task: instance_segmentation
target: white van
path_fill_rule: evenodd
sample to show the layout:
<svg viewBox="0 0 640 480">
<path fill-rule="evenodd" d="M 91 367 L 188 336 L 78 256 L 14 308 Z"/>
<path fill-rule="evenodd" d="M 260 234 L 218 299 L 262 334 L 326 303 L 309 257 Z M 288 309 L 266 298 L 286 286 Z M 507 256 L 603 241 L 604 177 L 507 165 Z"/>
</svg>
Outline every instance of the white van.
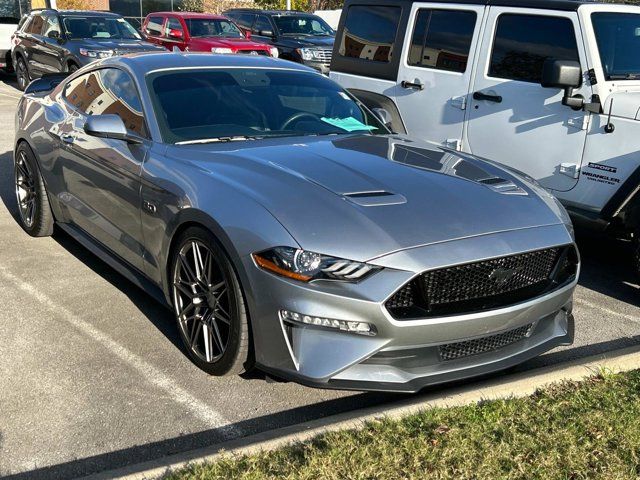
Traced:
<svg viewBox="0 0 640 480">
<path fill-rule="evenodd" d="M 460 0 L 433 2 L 402 0 L 346 0 L 335 43 L 330 75 L 370 107 L 385 110 L 393 129 L 499 162 L 529 175 L 556 195 L 576 220 L 636 240 L 636 255 L 640 260 L 640 152 L 640 7 L 568 0 Z"/>
<path fill-rule="evenodd" d="M 29 2 L 26 0 L 0 0 L 0 71 L 4 71 L 9 72 L 13 71 L 11 63 L 11 57 L 12 37 L 13 33 L 17 30 L 20 20 L 24 14 L 28 13 L 29 9 Z"/>
</svg>

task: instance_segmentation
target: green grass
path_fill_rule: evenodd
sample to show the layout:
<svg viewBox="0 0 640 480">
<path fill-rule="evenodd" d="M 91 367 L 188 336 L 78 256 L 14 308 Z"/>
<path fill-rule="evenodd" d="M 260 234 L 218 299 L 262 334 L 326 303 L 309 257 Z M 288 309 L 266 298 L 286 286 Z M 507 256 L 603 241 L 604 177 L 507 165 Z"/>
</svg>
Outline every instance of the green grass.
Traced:
<svg viewBox="0 0 640 480">
<path fill-rule="evenodd" d="M 434 408 L 398 421 L 385 420 L 370 423 L 362 429 L 324 434 L 311 441 L 278 450 L 245 457 L 228 457 L 212 465 L 196 466 L 166 476 L 170 480 L 203 479 L 257 479 L 274 478 L 297 479 L 520 479 L 625 479 L 640 478 L 640 371 L 618 374 L 602 371 L 596 376 L 580 383 L 569 382 L 550 387 L 526 398 L 484 402 L 480 404 L 446 409 Z"/>
</svg>

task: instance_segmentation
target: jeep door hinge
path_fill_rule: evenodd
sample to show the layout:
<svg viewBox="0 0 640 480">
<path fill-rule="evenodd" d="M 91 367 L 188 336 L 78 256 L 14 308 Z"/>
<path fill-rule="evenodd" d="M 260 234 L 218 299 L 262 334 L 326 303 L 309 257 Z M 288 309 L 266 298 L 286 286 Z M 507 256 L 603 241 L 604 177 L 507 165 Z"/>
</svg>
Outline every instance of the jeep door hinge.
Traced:
<svg viewBox="0 0 640 480">
<path fill-rule="evenodd" d="M 559 173 L 565 175 L 574 179 L 577 179 L 579 176 L 579 169 L 578 165 L 569 163 L 561 163 L 559 169 Z"/>
<path fill-rule="evenodd" d="M 459 139 L 447 139 L 442 142 L 442 145 L 448 148 L 453 149 L 457 151 L 461 151 L 462 149 L 462 141 Z"/>
<path fill-rule="evenodd" d="M 585 130 L 588 128 L 588 124 L 589 116 L 587 115 L 580 115 L 582 116 L 567 119 L 567 125 L 580 130 Z"/>
<path fill-rule="evenodd" d="M 466 108 L 466 95 L 462 95 L 464 96 L 460 96 L 452 97 L 450 100 L 451 105 L 456 108 L 458 108 L 461 110 L 465 110 Z"/>
</svg>

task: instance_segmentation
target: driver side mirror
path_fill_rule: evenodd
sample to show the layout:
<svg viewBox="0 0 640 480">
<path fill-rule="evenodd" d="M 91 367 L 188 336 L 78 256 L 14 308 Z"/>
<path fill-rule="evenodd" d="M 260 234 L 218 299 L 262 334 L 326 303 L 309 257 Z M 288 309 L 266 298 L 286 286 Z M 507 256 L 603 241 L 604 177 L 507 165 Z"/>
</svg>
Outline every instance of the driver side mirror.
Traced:
<svg viewBox="0 0 640 480">
<path fill-rule="evenodd" d="M 576 109 L 581 109 L 585 101 L 581 95 L 573 96 L 573 89 L 581 86 L 582 82 L 582 71 L 579 63 L 575 61 L 559 60 L 548 58 L 543 65 L 541 79 L 541 86 L 545 88 L 559 88 L 564 89 L 564 95 L 562 101 L 563 105 Z"/>
<path fill-rule="evenodd" d="M 386 109 L 382 108 L 372 108 L 371 110 L 378 120 L 379 120 L 387 127 L 391 129 L 391 125 L 393 120 L 391 115 Z"/>
<path fill-rule="evenodd" d="M 128 143 L 139 144 L 143 143 L 143 138 L 128 132 L 120 116 L 113 114 L 106 114 L 102 115 L 89 115 L 84 126 L 84 130 L 88 135 L 100 138 L 105 138 L 125 141 Z"/>
<path fill-rule="evenodd" d="M 244 35 L 247 39 L 251 39 L 251 31 L 249 30 L 243 30 Z"/>
<path fill-rule="evenodd" d="M 272 30 L 260 30 L 258 33 L 258 35 L 267 37 L 272 38 L 274 37 L 274 34 Z"/>
<path fill-rule="evenodd" d="M 61 39 L 60 32 L 54 30 L 52 30 L 47 33 L 48 38 L 49 38 L 57 40 Z"/>
<path fill-rule="evenodd" d="M 169 32 L 168 36 L 173 39 L 183 39 L 183 33 L 181 30 L 175 29 L 170 29 Z"/>
</svg>

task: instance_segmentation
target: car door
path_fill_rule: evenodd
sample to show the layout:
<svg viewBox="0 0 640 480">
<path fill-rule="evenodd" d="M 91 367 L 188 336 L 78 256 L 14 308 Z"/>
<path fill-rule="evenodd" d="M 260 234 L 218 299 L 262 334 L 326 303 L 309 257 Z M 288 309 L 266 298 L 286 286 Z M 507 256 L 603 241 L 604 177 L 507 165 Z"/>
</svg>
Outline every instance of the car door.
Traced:
<svg viewBox="0 0 640 480">
<path fill-rule="evenodd" d="M 490 7 L 468 109 L 467 148 L 474 154 L 500 162 L 529 174 L 547 188 L 558 191 L 566 191 L 574 187 L 577 182 L 589 119 L 589 113 L 562 105 L 563 90 L 555 88 L 543 88 L 540 84 L 543 61 L 550 59 L 579 61 L 586 76 L 587 64 L 581 40 L 577 13 L 570 12 Z M 584 80 L 582 86 L 574 91 L 588 101 L 591 97 L 591 86 Z"/>
<path fill-rule="evenodd" d="M 83 127 L 88 115 L 117 114 L 122 118 L 128 130 L 146 138 L 147 131 L 140 100 L 134 83 L 129 74 L 117 68 L 102 68 L 90 72 L 74 79 L 67 84 L 63 92 L 69 111 L 69 116 L 59 130 L 61 148 L 59 159 L 66 192 L 59 197 L 65 206 L 71 221 L 89 235 L 134 267 L 142 270 L 143 245 L 140 220 L 140 172 L 149 144 L 129 144 L 125 141 L 95 137 L 85 133 Z"/>
<path fill-rule="evenodd" d="M 65 70 L 63 63 L 63 50 L 61 47 L 61 28 L 58 16 L 54 13 L 47 13 L 44 17 L 44 24 L 41 37 L 42 38 L 41 51 L 41 63 L 43 70 L 47 73 L 53 73 L 60 72 Z"/>
<path fill-rule="evenodd" d="M 472 79 L 472 68 L 476 53 L 479 33 L 486 8 L 482 5 L 462 5 L 415 2 L 412 7 L 408 29 L 399 66 L 397 84 L 394 94 L 408 133 L 423 138 L 457 149 L 461 149 L 465 114 L 468 102 L 467 96 Z"/>
<path fill-rule="evenodd" d="M 23 51 L 25 55 L 30 75 L 33 78 L 41 76 L 44 73 L 41 64 L 42 57 L 41 52 L 41 35 L 44 25 L 44 17 L 40 14 L 34 14 L 25 29 L 22 38 Z"/>
</svg>

